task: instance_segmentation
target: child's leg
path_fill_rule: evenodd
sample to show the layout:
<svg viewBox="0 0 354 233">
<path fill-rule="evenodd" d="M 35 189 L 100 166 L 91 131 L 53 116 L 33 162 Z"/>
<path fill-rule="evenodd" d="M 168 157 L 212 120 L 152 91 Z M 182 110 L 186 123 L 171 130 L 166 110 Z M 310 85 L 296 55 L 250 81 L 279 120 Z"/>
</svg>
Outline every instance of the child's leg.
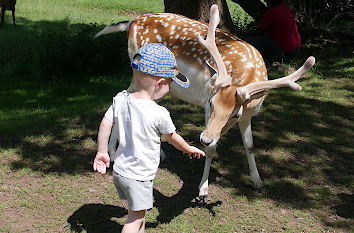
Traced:
<svg viewBox="0 0 354 233">
<path fill-rule="evenodd" d="M 146 210 L 136 211 L 134 211 L 129 209 L 128 212 L 128 216 L 127 221 L 122 230 L 122 233 L 134 233 L 132 232 L 140 233 L 144 233 L 145 225 L 145 216 Z"/>
</svg>

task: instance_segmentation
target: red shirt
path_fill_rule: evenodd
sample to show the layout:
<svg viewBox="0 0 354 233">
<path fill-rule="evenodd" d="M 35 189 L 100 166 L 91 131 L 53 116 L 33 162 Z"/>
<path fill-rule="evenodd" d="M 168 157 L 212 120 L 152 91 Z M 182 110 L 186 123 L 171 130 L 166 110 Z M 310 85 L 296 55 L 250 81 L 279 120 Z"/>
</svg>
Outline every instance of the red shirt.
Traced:
<svg viewBox="0 0 354 233">
<path fill-rule="evenodd" d="M 267 32 L 270 36 L 274 42 L 281 50 L 286 51 L 290 51 L 294 50 L 300 46 L 301 40 L 296 23 L 294 19 L 294 16 L 289 6 L 283 2 L 278 5 L 267 10 L 264 14 L 259 24 L 259 28 Z"/>
</svg>

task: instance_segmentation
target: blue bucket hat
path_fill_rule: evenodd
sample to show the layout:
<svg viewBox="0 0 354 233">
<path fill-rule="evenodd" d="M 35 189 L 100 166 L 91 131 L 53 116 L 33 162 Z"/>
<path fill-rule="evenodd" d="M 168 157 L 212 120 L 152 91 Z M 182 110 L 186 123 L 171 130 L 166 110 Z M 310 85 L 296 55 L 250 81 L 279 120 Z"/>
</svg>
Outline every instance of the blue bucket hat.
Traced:
<svg viewBox="0 0 354 233">
<path fill-rule="evenodd" d="M 150 75 L 167 78 L 171 78 L 175 83 L 184 88 L 189 88 L 190 82 L 187 77 L 186 77 L 178 71 L 176 60 L 172 52 L 168 48 L 163 45 L 159 43 L 152 43 L 142 46 L 137 52 L 134 56 L 131 63 L 132 67 L 139 71 Z"/>
</svg>

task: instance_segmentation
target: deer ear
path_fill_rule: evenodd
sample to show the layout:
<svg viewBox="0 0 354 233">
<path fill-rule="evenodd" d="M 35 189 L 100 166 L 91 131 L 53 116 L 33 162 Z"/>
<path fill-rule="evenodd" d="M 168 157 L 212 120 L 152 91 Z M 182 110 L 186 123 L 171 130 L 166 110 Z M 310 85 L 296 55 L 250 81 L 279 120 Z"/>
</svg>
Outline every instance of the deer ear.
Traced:
<svg viewBox="0 0 354 233">
<path fill-rule="evenodd" d="M 213 77 L 217 72 L 210 64 L 207 60 L 206 63 L 210 73 L 210 77 Z"/>
</svg>

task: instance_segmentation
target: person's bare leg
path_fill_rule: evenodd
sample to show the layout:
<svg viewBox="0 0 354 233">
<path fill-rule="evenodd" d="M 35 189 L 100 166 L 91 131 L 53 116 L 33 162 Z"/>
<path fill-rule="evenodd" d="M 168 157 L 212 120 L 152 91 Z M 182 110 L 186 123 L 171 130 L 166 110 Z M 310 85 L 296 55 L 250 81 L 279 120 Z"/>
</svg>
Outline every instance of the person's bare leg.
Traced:
<svg viewBox="0 0 354 233">
<path fill-rule="evenodd" d="M 145 231 L 145 216 L 143 219 L 143 222 L 140 228 L 139 233 L 144 233 Z"/>
<path fill-rule="evenodd" d="M 129 208 L 128 213 L 128 217 L 126 223 L 123 228 L 122 231 L 122 233 L 143 233 L 145 228 L 145 216 L 146 210 L 136 211 L 130 210 Z"/>
</svg>

